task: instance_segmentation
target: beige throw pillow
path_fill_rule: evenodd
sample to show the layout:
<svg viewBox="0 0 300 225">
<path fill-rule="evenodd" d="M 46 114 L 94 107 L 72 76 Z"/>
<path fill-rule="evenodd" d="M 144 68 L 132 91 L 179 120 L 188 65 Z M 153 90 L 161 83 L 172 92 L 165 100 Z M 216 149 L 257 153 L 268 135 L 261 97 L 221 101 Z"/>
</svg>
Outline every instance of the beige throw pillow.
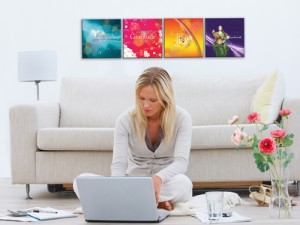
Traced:
<svg viewBox="0 0 300 225">
<path fill-rule="evenodd" d="M 266 123 L 272 123 L 277 119 L 279 111 L 281 108 L 282 103 L 285 96 L 285 86 L 284 77 L 276 71 L 275 71 L 267 77 L 262 84 L 257 90 L 252 102 L 252 112 L 258 112 L 261 116 L 261 122 Z"/>
</svg>

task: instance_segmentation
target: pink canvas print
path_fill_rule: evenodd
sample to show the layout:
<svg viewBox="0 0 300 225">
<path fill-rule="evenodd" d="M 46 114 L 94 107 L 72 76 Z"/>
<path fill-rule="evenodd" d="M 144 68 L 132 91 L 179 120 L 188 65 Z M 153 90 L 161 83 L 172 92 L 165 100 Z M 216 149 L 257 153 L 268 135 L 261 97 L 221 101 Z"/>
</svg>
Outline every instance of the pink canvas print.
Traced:
<svg viewBox="0 0 300 225">
<path fill-rule="evenodd" d="M 162 58 L 162 19 L 123 19 L 123 49 L 124 53 L 123 58 Z"/>
</svg>

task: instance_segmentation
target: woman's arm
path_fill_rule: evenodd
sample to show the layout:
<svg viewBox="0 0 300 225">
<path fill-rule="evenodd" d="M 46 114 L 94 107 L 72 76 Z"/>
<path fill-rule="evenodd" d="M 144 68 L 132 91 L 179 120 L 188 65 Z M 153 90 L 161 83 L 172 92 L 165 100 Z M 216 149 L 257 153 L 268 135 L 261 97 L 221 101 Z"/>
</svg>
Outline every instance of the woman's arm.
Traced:
<svg viewBox="0 0 300 225">
<path fill-rule="evenodd" d="M 191 146 L 192 132 L 192 121 L 190 116 L 187 112 L 183 111 L 182 110 L 178 116 L 178 117 L 176 122 L 178 127 L 177 131 L 178 132 L 173 135 L 176 135 L 174 154 L 174 161 L 168 166 L 156 174 L 158 176 L 162 179 L 162 182 L 178 174 L 183 174 L 187 171 L 189 162 L 189 158 Z"/>
<path fill-rule="evenodd" d="M 129 136 L 128 128 L 124 123 L 124 117 L 121 116 L 117 119 L 114 132 L 114 137 L 113 156 L 111 168 L 111 176 L 124 176 L 126 175 L 127 163 L 128 156 Z"/>
</svg>

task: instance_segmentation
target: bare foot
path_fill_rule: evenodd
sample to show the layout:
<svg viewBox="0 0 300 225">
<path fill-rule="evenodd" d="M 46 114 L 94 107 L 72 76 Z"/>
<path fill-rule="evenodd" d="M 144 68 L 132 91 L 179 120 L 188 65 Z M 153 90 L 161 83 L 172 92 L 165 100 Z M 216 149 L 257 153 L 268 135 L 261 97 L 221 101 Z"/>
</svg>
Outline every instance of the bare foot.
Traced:
<svg viewBox="0 0 300 225">
<path fill-rule="evenodd" d="M 173 206 L 172 205 L 169 201 L 164 201 L 166 202 L 159 202 L 158 204 L 158 208 L 160 208 L 165 209 L 169 211 L 173 210 Z"/>
</svg>

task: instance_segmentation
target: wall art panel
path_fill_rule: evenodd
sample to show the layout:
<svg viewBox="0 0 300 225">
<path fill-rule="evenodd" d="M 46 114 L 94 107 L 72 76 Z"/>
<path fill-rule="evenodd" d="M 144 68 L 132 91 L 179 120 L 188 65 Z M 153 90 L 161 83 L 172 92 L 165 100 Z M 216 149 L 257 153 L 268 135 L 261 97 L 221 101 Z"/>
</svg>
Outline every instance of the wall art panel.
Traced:
<svg viewBox="0 0 300 225">
<path fill-rule="evenodd" d="M 205 18 L 205 29 L 206 57 L 244 57 L 245 53 L 244 42 L 244 18 Z"/>
<path fill-rule="evenodd" d="M 123 19 L 123 48 L 124 58 L 162 58 L 162 19 Z"/>
<path fill-rule="evenodd" d="M 204 37 L 203 32 L 204 34 L 203 27 L 203 18 L 165 18 L 164 21 L 164 54 L 165 58 L 188 57 L 203 57 L 204 51 L 204 46 L 203 42 Z"/>
<path fill-rule="evenodd" d="M 82 19 L 82 58 L 121 58 L 121 19 Z"/>
</svg>

